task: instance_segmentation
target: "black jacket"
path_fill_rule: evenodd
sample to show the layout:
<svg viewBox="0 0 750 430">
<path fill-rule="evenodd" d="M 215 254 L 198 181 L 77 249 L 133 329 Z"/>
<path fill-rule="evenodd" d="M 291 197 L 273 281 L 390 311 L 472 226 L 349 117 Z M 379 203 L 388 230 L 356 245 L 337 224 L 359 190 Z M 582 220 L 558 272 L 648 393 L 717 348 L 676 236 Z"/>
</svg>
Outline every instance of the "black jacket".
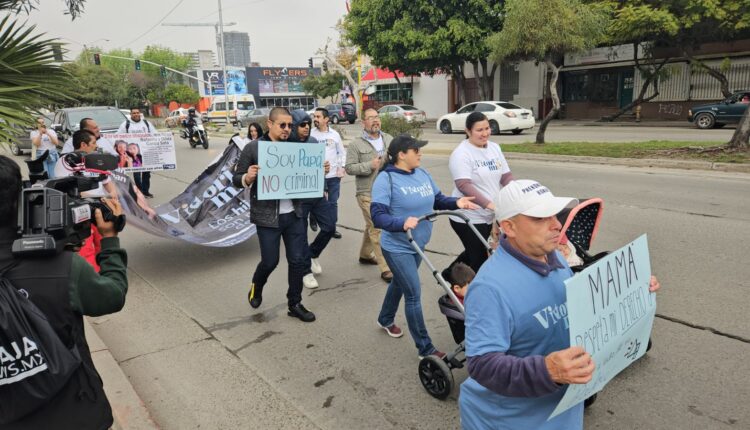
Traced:
<svg viewBox="0 0 750 430">
<path fill-rule="evenodd" d="M 0 226 L 0 271 L 10 268 L 5 275 L 17 289 L 25 289 L 29 298 L 44 314 L 62 342 L 69 348 L 75 347 L 80 355 L 82 363 L 61 391 L 44 406 L 17 421 L 4 425 L 2 429 L 17 430 L 51 428 L 58 429 L 93 430 L 108 429 L 113 423 L 112 411 L 103 389 L 102 381 L 94 366 L 84 332 L 83 315 L 101 315 L 118 311 L 123 307 L 127 285 L 126 268 L 127 262 L 126 252 L 119 247 L 119 241 L 115 238 L 104 239 L 97 260 L 102 269 L 98 276 L 85 260 L 69 251 L 65 251 L 53 257 L 32 259 L 16 259 L 11 254 L 11 244 L 16 235 L 14 229 Z"/>
<path fill-rule="evenodd" d="M 258 200 L 257 185 L 257 180 L 251 184 L 250 200 L 250 219 L 256 226 L 263 227 L 270 227 L 274 228 L 279 226 L 279 200 Z M 245 187 L 242 181 L 242 177 L 246 174 L 249 167 L 258 164 L 258 140 L 262 140 L 271 141 L 267 133 L 260 139 L 252 141 L 245 146 L 235 167 L 235 171 L 233 177 L 233 185 L 240 189 Z M 302 213 L 301 200 L 297 199 L 293 199 L 294 212 L 298 218 L 302 218 Z"/>
</svg>

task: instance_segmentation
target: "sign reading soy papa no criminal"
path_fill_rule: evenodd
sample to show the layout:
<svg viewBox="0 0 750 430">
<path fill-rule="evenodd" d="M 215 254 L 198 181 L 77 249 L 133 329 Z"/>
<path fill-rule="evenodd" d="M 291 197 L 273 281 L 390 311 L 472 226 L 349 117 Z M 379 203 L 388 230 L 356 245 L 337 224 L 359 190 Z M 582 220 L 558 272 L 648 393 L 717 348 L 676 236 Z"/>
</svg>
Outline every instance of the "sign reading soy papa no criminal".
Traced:
<svg viewBox="0 0 750 430">
<path fill-rule="evenodd" d="M 324 175 L 325 145 L 310 143 L 282 142 L 258 141 L 259 173 L 257 179 L 258 200 L 314 198 L 322 197 L 324 188 Z"/>
<path fill-rule="evenodd" d="M 129 156 L 130 164 L 120 166 L 127 172 L 137 172 L 167 170 L 176 170 L 176 156 L 174 138 L 171 132 L 156 132 L 149 133 L 106 134 L 106 136 L 113 144 L 115 151 L 119 153 L 124 149 Z"/>
<path fill-rule="evenodd" d="M 598 392 L 615 376 L 645 353 L 651 331 L 656 310 L 655 294 L 649 291 L 651 269 L 646 235 L 644 234 L 631 243 L 608 255 L 575 276 L 566 281 L 567 305 L 571 346 L 582 346 L 592 357 L 596 367 L 591 381 L 586 384 L 571 384 L 550 418 L 554 417 Z"/>
</svg>

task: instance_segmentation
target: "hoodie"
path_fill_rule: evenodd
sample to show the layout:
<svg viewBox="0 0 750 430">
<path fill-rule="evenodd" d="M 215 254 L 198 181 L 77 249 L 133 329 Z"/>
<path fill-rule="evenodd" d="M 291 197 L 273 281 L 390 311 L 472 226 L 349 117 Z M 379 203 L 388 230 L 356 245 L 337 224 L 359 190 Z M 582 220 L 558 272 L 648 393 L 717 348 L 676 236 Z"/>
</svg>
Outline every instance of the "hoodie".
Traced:
<svg viewBox="0 0 750 430">
<path fill-rule="evenodd" d="M 307 112 L 301 109 L 296 109 L 291 112 L 293 123 L 292 131 L 288 140 L 288 141 L 293 142 L 301 142 L 297 132 L 299 124 L 305 121 L 310 122 L 310 130 L 312 130 L 312 121 L 311 117 L 307 113 Z M 319 141 L 310 135 L 304 142 L 309 143 L 317 143 Z"/>
</svg>

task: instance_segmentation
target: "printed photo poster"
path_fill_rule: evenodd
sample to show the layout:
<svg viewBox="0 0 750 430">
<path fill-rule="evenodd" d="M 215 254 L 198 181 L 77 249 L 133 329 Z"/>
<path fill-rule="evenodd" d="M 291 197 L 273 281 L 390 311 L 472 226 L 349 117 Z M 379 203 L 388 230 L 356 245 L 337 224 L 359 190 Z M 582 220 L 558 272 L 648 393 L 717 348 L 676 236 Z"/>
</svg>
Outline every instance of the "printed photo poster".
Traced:
<svg viewBox="0 0 750 430">
<path fill-rule="evenodd" d="M 126 173 L 120 170 L 112 172 L 111 178 L 117 187 L 123 209 L 127 217 L 128 228 L 135 227 L 156 236 L 175 239 L 199 245 L 215 247 L 228 247 L 244 242 L 256 233 L 256 228 L 250 219 L 250 188 L 235 188 L 232 183 L 232 174 L 241 152 L 241 147 L 232 143 L 227 145 L 223 153 L 206 168 L 184 191 L 169 201 L 153 208 L 149 206 L 150 201 L 137 195 L 130 178 Z"/>
<path fill-rule="evenodd" d="M 228 77 L 227 81 L 228 95 L 239 94 L 247 94 L 248 90 L 246 80 L 245 70 L 228 70 L 227 73 Z"/>
<path fill-rule="evenodd" d="M 259 86 L 259 93 L 272 94 L 274 93 L 273 81 L 268 79 L 258 80 Z"/>
<path fill-rule="evenodd" d="M 305 143 L 258 141 L 259 173 L 257 179 L 258 200 L 318 198 L 323 196 L 324 182 L 325 145 L 318 143 Z"/>
<path fill-rule="evenodd" d="M 137 172 L 171 170 L 176 170 L 176 158 L 174 138 L 171 132 L 162 132 L 158 133 L 141 133 L 111 134 L 105 135 L 112 143 L 119 160 L 117 165 L 126 172 Z"/>
<path fill-rule="evenodd" d="M 596 366 L 592 379 L 588 384 L 571 384 L 550 418 L 556 416 L 598 392 L 615 376 L 645 354 L 651 332 L 656 311 L 655 293 L 649 291 L 651 271 L 647 239 L 645 234 L 632 242 L 604 257 L 594 264 L 566 281 L 567 305 L 571 346 L 581 346 L 591 355 Z"/>
</svg>

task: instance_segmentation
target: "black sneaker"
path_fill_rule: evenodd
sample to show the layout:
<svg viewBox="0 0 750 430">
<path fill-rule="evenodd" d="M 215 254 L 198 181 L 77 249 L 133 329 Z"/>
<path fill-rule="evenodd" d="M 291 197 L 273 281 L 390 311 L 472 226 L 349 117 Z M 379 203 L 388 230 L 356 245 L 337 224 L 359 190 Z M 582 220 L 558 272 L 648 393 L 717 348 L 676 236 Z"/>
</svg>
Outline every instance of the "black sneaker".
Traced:
<svg viewBox="0 0 750 430">
<path fill-rule="evenodd" d="M 252 282 L 250 290 L 248 294 L 248 300 L 251 306 L 256 309 L 261 305 L 262 301 L 262 288 L 256 288 L 255 284 Z"/>
<path fill-rule="evenodd" d="M 305 308 L 301 303 L 291 306 L 289 306 L 288 311 L 288 315 L 299 319 L 304 322 L 311 322 L 315 321 L 315 315 L 310 311 Z"/>
<path fill-rule="evenodd" d="M 155 196 L 149 192 L 144 192 L 146 193 L 143 193 L 146 198 L 152 198 Z"/>
<path fill-rule="evenodd" d="M 315 217 L 314 216 L 310 216 L 309 219 L 309 223 L 310 229 L 314 232 L 318 231 L 319 228 L 318 223 Z"/>
<path fill-rule="evenodd" d="M 336 231 L 334 232 L 332 237 L 336 239 L 340 239 L 342 238 L 342 234 L 338 231 Z"/>
</svg>

